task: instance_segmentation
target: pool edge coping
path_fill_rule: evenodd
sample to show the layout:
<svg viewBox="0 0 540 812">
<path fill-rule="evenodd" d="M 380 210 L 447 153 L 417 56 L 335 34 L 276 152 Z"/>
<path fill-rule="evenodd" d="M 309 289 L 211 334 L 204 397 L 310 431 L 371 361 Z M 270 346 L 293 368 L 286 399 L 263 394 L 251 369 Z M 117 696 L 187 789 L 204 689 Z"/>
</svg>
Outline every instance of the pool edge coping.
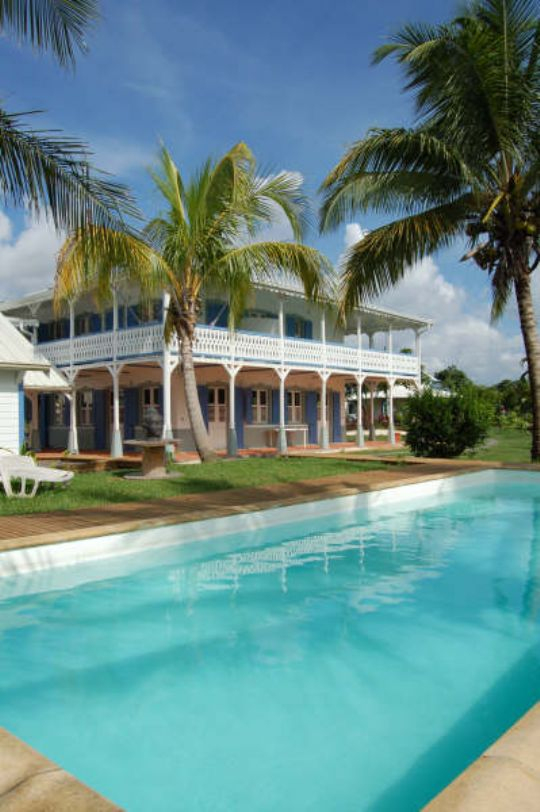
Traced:
<svg viewBox="0 0 540 812">
<path fill-rule="evenodd" d="M 421 812 L 507 812 L 518 809 L 522 812 L 534 812 L 540 808 L 540 702 L 537 702 L 476 759 L 425 806 Z"/>
<path fill-rule="evenodd" d="M 200 506 L 193 500 L 192 509 L 185 514 L 177 513 L 166 514 L 167 506 L 173 508 L 183 497 L 173 497 L 162 500 L 164 515 L 158 518 L 142 519 L 128 519 L 116 522 L 88 525 L 63 531 L 54 531 L 11 538 L 0 538 L 0 555 L 17 550 L 50 545 L 168 526 L 244 514 L 281 507 L 293 506 L 306 502 L 314 502 L 356 494 L 376 492 L 393 488 L 487 471 L 501 469 L 488 465 L 480 467 L 458 466 L 435 472 L 420 474 L 415 470 L 410 476 L 398 475 L 389 480 L 367 484 L 351 482 L 357 474 L 353 473 L 270 485 L 276 495 L 268 497 L 269 486 L 262 486 L 252 489 L 232 489 L 208 493 L 190 494 L 189 497 L 199 497 Z M 233 497 L 228 504 L 204 507 L 204 500 L 221 493 Z M 248 493 L 252 496 L 258 490 L 263 501 L 243 501 L 243 496 Z M 6 517 L 12 519 L 51 515 L 51 514 L 32 514 L 10 515 Z M 311 489 L 311 491 L 290 495 L 292 486 Z M 66 518 L 78 514 L 79 510 L 65 511 Z M 146 503 L 133 503 L 138 506 Z M 159 500 L 152 500 L 153 505 Z"/>
</svg>

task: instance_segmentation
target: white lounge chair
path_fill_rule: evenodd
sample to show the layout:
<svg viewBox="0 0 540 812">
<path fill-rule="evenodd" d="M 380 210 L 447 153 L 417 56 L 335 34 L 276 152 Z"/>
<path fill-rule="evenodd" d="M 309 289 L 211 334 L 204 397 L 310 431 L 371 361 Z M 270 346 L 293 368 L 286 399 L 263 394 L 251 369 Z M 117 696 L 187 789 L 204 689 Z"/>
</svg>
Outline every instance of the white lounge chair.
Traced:
<svg viewBox="0 0 540 812">
<path fill-rule="evenodd" d="M 8 497 L 33 498 L 41 483 L 60 484 L 68 484 L 73 477 L 73 472 L 38 465 L 32 456 L 13 454 L 0 449 L 0 481 Z M 20 481 L 19 490 L 13 490 L 13 480 Z M 27 483 L 31 483 L 31 488 L 27 493 Z"/>
</svg>

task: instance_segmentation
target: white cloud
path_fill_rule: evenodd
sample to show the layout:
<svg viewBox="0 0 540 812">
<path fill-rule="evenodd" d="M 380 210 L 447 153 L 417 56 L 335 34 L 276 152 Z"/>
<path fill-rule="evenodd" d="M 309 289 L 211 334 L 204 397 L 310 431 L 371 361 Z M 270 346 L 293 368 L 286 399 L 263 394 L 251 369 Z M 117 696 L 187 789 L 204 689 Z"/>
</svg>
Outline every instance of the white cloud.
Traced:
<svg viewBox="0 0 540 812">
<path fill-rule="evenodd" d="M 508 334 L 490 323 L 488 302 L 472 300 L 469 292 L 446 279 L 433 259 L 427 258 L 413 267 L 399 284 L 374 303 L 399 312 L 434 320 L 433 328 L 423 336 L 422 345 L 423 361 L 431 371 L 436 371 L 454 363 L 479 383 L 492 383 L 507 377 L 515 378 L 522 373 L 520 362 L 524 354 L 523 344 L 519 332 Z M 358 224 L 352 224 L 347 227 L 345 238 L 346 247 L 350 247 L 352 238 L 356 233 L 361 238 L 365 233 Z"/>
<path fill-rule="evenodd" d="M 128 175 L 134 171 L 144 169 L 153 162 L 158 147 L 148 148 L 135 143 L 125 142 L 118 138 L 89 138 L 94 153 L 93 160 L 97 168 L 116 175 Z"/>
<path fill-rule="evenodd" d="M 4 212 L 0 211 L 0 299 L 8 299 L 47 287 L 53 284 L 57 253 L 63 240 L 48 221 L 26 218 L 24 226 L 18 233 L 14 232 L 11 221 Z"/>
<path fill-rule="evenodd" d="M 347 249 L 351 247 L 356 243 L 365 237 L 368 232 L 362 228 L 359 223 L 351 223 L 346 225 L 345 232 L 344 243 L 345 241 L 345 248 Z"/>
</svg>

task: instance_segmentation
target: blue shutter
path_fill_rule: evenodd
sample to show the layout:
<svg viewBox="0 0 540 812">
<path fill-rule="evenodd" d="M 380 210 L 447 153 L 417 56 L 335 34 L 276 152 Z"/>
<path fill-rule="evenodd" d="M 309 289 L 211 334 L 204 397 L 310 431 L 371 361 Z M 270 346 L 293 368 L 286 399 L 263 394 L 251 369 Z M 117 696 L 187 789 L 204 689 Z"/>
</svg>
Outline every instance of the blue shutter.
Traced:
<svg viewBox="0 0 540 812">
<path fill-rule="evenodd" d="M 308 426 L 308 442 L 311 444 L 318 444 L 317 429 L 317 392 L 310 392 L 312 391 L 306 393 L 305 399 L 306 419 Z"/>
<path fill-rule="evenodd" d="M 153 320 L 158 322 L 163 320 L 163 300 L 161 299 L 155 302 L 153 317 Z"/>
<path fill-rule="evenodd" d="M 162 416 L 163 414 L 163 386 L 159 385 L 157 389 L 157 394 L 158 408 Z"/>
<path fill-rule="evenodd" d="M 288 420 L 288 411 L 287 407 L 288 399 L 288 391 L 286 388 L 284 393 L 285 403 L 285 421 L 286 425 L 289 421 Z"/>
<path fill-rule="evenodd" d="M 63 416 L 63 426 L 69 426 L 70 424 L 71 403 L 67 396 L 64 395 Z"/>
<path fill-rule="evenodd" d="M 106 448 L 106 416 L 107 412 L 106 405 L 106 396 L 109 390 L 93 390 L 93 413 L 94 435 L 94 445 L 97 450 L 102 450 Z"/>
<path fill-rule="evenodd" d="M 244 389 L 245 403 L 245 420 L 248 425 L 253 423 L 252 396 L 252 389 Z"/>
<path fill-rule="evenodd" d="M 208 301 L 206 305 L 206 319 L 208 324 L 209 324 L 215 321 L 215 326 L 222 327 L 227 327 L 229 315 L 229 306 L 223 302 L 215 301 Z"/>
<path fill-rule="evenodd" d="M 49 340 L 49 324 L 45 323 L 40 323 L 38 327 L 38 331 L 37 335 L 38 343 L 45 342 Z"/>
<path fill-rule="evenodd" d="M 138 326 L 139 322 L 139 305 L 128 306 L 127 315 L 127 327 L 131 327 Z"/>
<path fill-rule="evenodd" d="M 217 302 L 211 301 L 206 302 L 206 320 L 208 324 L 211 324 L 217 316 L 221 307 L 221 305 Z"/>
<path fill-rule="evenodd" d="M 306 320 L 304 323 L 304 337 L 309 340 L 312 340 L 313 336 L 313 324 L 311 320 Z"/>
<path fill-rule="evenodd" d="M 60 333 L 62 338 L 69 338 L 70 332 L 70 323 L 69 319 L 63 319 L 60 321 L 61 327 L 61 333 Z"/>
<path fill-rule="evenodd" d="M 296 329 L 295 331 L 296 323 L 296 318 L 290 315 L 286 315 L 285 322 L 285 335 L 289 337 L 295 337 Z"/>
<path fill-rule="evenodd" d="M 244 420 L 245 416 L 244 412 L 245 398 L 244 390 L 236 386 L 234 391 L 235 405 L 235 424 L 238 448 L 244 448 Z"/>
<path fill-rule="evenodd" d="M 202 414 L 206 427 L 208 428 L 208 387 L 203 385 L 198 385 L 197 387 L 200 405 Z"/>
<path fill-rule="evenodd" d="M 271 413 L 271 423 L 279 425 L 279 390 L 272 390 Z"/>
<path fill-rule="evenodd" d="M 113 311 L 112 309 L 108 309 L 105 313 L 105 330 L 110 332 L 113 328 Z"/>
<path fill-rule="evenodd" d="M 101 314 L 92 314 L 90 317 L 90 333 L 96 333 L 101 332 Z"/>
<path fill-rule="evenodd" d="M 22 382 L 18 384 L 18 402 L 19 424 L 19 432 L 18 437 L 20 450 L 25 441 L 25 399 L 24 390 Z"/>
<path fill-rule="evenodd" d="M 47 447 L 47 419 L 48 415 L 47 410 L 47 395 L 41 393 L 38 397 L 38 417 L 39 431 L 40 445 L 41 451 Z"/>
<path fill-rule="evenodd" d="M 341 407 L 340 392 L 332 392 L 332 438 L 333 442 L 341 442 L 342 438 L 341 417 L 341 412 L 340 405 Z"/>
<path fill-rule="evenodd" d="M 126 388 L 124 391 L 124 438 L 130 440 L 135 438 L 135 427 L 137 426 L 139 419 L 139 388 Z"/>
</svg>

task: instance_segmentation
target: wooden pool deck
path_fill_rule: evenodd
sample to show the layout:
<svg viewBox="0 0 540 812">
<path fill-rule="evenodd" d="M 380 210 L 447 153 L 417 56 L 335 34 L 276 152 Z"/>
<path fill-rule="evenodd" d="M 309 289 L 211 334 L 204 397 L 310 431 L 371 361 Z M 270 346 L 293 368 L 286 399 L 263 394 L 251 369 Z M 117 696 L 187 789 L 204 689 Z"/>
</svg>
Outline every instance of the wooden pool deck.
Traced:
<svg viewBox="0 0 540 812">
<path fill-rule="evenodd" d="M 265 509 L 377 490 L 462 474 L 478 470 L 501 469 L 540 471 L 540 465 L 514 464 L 456 460 L 429 460 L 417 458 L 370 457 L 369 453 L 351 454 L 343 451 L 324 455 L 352 461 L 375 461 L 385 463 L 384 469 L 355 472 L 287 483 L 184 495 L 140 502 L 115 503 L 65 511 L 0 516 L 0 552 L 27 547 L 63 542 L 147 528 L 227 516 Z M 315 456 L 314 451 L 298 452 L 297 456 Z"/>
<path fill-rule="evenodd" d="M 454 475 L 469 470 L 466 466 L 447 466 L 437 463 L 424 463 L 421 467 L 389 465 L 381 470 L 359 471 L 313 479 L 255 487 L 184 495 L 142 502 L 118 503 L 65 511 L 19 515 L 0 516 L 0 552 L 21 548 L 69 541 L 159 526 L 244 513 L 274 507 L 283 506 L 365 492 Z"/>
</svg>

